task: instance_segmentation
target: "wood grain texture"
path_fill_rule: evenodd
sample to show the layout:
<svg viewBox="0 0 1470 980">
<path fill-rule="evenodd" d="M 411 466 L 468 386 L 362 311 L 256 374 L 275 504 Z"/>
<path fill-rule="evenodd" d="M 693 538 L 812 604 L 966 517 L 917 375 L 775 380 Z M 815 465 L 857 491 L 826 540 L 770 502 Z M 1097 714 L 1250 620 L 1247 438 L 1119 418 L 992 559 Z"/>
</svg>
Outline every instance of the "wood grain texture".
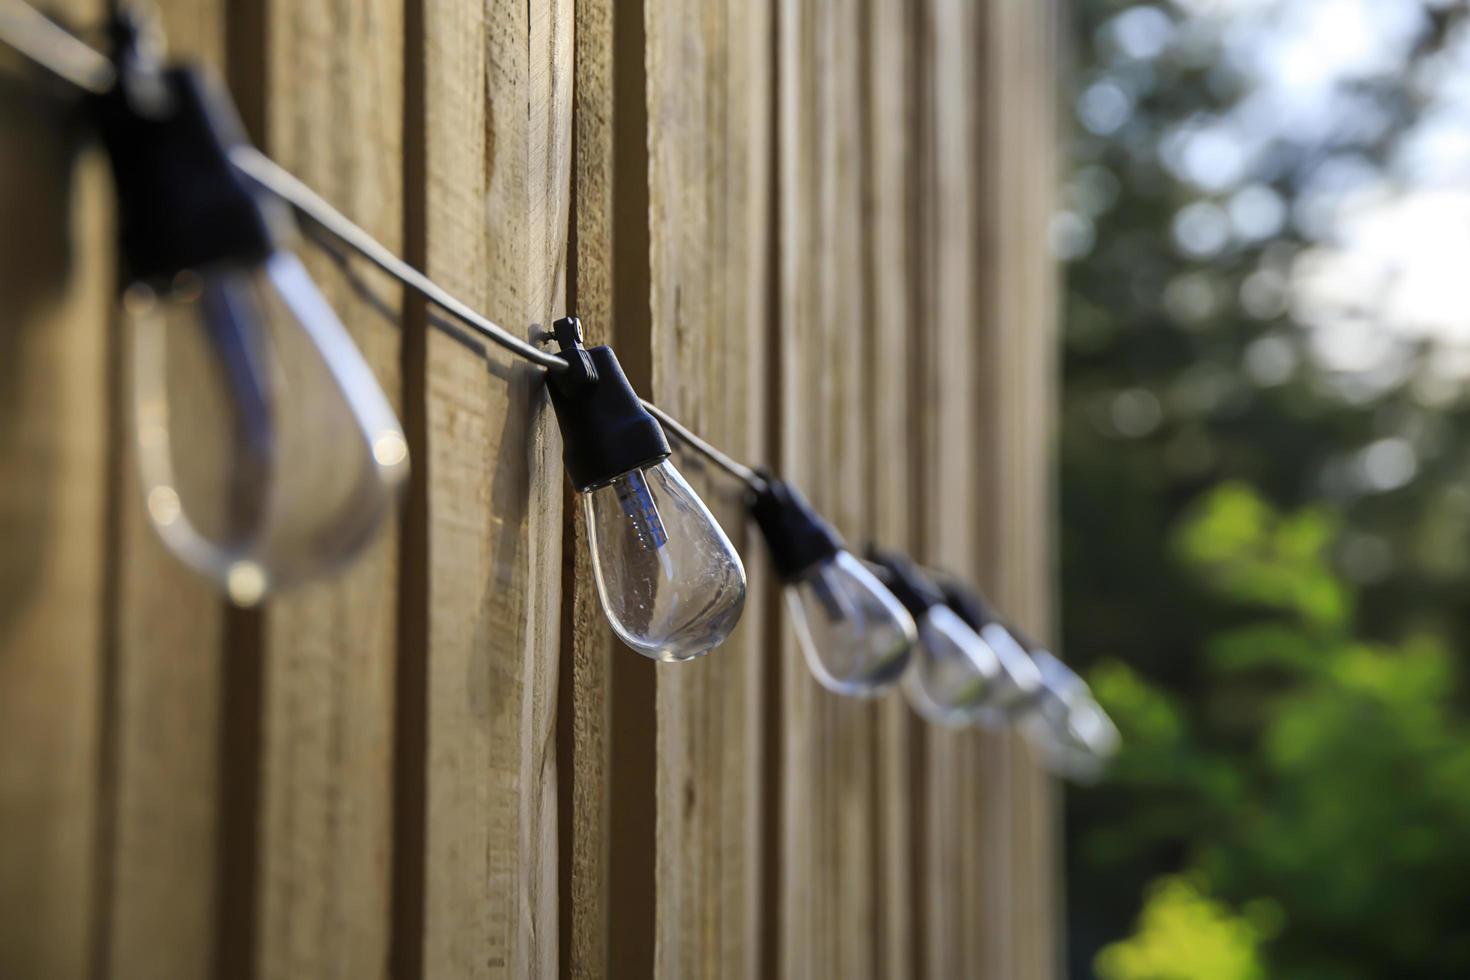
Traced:
<svg viewBox="0 0 1470 980">
<path fill-rule="evenodd" d="M 1055 521 L 1051 492 L 1058 283 L 1043 231 L 1052 212 L 1055 134 L 1056 6 L 1051 3 L 988 5 L 978 25 L 977 49 L 983 52 L 984 77 L 979 138 L 983 162 L 980 197 L 981 231 L 986 273 L 981 281 L 980 311 L 988 325 L 976 370 L 981 382 L 978 418 L 991 420 L 982 431 L 988 466 L 978 477 L 990 506 L 976 548 L 989 559 L 981 581 L 1026 626 L 1046 634 L 1052 619 L 1050 530 Z M 1006 898 L 1014 909 L 1011 963 L 1017 977 L 1055 976 L 1059 964 L 1055 854 L 1060 844 L 1052 782 L 1033 761 L 1018 738 L 1005 749 L 1010 809 L 1006 861 Z"/>
<path fill-rule="evenodd" d="M 920 537 L 924 558 L 972 577 L 1022 621 L 1045 622 L 1049 556 L 1049 378 L 1051 370 L 1050 262 L 1039 237 L 1048 209 L 1051 156 L 1049 80 L 1055 67 L 1047 39 L 1050 6 L 930 0 L 920 16 L 919 205 L 921 391 L 931 393 L 920 404 L 924 477 L 933 491 Z M 922 961 L 929 976 L 949 976 L 964 968 L 986 976 L 1049 976 L 1054 972 L 1050 819 L 1047 786 L 1013 735 L 925 731 L 924 761 L 926 935 Z M 977 419 L 971 439 L 954 440 L 955 419 Z"/>
<path fill-rule="evenodd" d="M 422 974 L 461 977 L 553 975 L 557 968 L 557 882 L 554 715 L 560 618 L 562 486 L 559 450 L 540 372 L 451 332 L 434 330 L 427 339 L 425 397 L 428 466 L 427 765 Z M 497 321 L 523 331 L 558 314 L 563 304 L 570 160 L 572 8 L 566 0 L 543 5 L 456 2 L 423 6 L 427 266 L 430 274 Z"/>
<path fill-rule="evenodd" d="M 0 732 L 0 840 L 0 901 L 0 977 L 230 977 L 1051 977 L 1056 969 L 1054 792 L 1015 739 L 922 726 L 896 694 L 871 704 L 831 696 L 811 679 L 733 483 L 680 451 L 675 457 L 741 550 L 751 586 L 744 621 L 725 647 L 690 665 L 654 665 L 616 643 L 595 597 L 585 538 L 539 372 L 455 327 L 367 267 L 304 241 L 299 251 L 407 420 L 418 481 L 409 512 L 340 579 L 273 600 L 265 616 L 241 616 L 163 550 L 143 515 L 126 412 L 127 338 L 106 342 L 111 304 L 108 189 L 98 159 L 73 164 L 59 104 L 13 77 L 0 53 L 0 182 L 3 213 L 42 233 L 0 268 L 10 331 L 0 336 Z M 1050 207 L 1055 2 L 622 0 L 161 0 L 172 47 L 230 76 L 265 148 L 358 222 L 497 321 L 520 333 L 574 308 L 594 342 L 613 341 L 633 384 L 735 455 L 793 478 L 855 546 L 872 537 L 973 577 L 1026 626 L 1047 631 L 1054 280 L 1042 233 Z M 100 0 L 66 0 L 72 14 L 100 11 Z"/>
<path fill-rule="evenodd" d="M 917 117 L 919 165 L 917 241 L 917 330 L 920 362 L 916 405 L 925 503 L 916 541 L 921 559 L 972 578 L 983 565 L 977 550 L 980 515 L 994 502 L 977 498 L 977 479 L 988 464 L 974 420 L 980 384 L 975 374 L 982 337 L 993 325 L 978 316 L 975 276 L 981 268 L 977 203 L 980 159 L 976 135 L 979 62 L 974 42 L 980 6 L 956 0 L 927 0 L 918 11 Z M 923 951 L 919 959 L 927 976 L 946 977 L 968 972 L 983 976 L 1014 976 L 1009 957 L 1009 906 L 997 879 L 1008 843 L 1009 808 L 1004 754 L 987 734 L 927 727 L 922 731 L 921 824 Z"/>
<path fill-rule="evenodd" d="M 383 977 L 388 966 L 397 574 L 397 529 L 392 521 L 341 577 L 286 594 L 271 603 L 266 627 L 258 921 L 258 968 L 260 977 Z M 270 27 L 266 58 L 266 150 L 391 249 L 401 250 L 403 221 L 402 158 L 404 14 L 401 0 L 272 2 L 265 14 Z M 316 283 L 351 334 L 391 401 L 399 403 L 401 288 L 362 262 L 345 263 L 308 239 L 297 245 Z"/>
<path fill-rule="evenodd" d="M 762 5 L 715 0 L 651 0 L 646 5 L 652 388 L 654 397 L 707 437 L 743 458 L 762 458 L 766 320 L 769 21 Z M 658 671 L 657 975 L 665 977 L 749 977 L 759 975 L 759 939 L 762 649 L 767 581 L 764 557 L 745 519 L 743 488 L 721 472 L 706 472 L 697 459 L 680 452 L 676 460 L 745 558 L 749 592 L 742 621 L 727 642 L 702 660 Z"/>
<path fill-rule="evenodd" d="M 912 221 L 912 65 L 914 58 L 909 7 L 901 0 L 866 0 L 862 22 L 864 68 L 862 75 L 864 159 L 863 297 L 866 346 L 865 380 L 869 391 L 883 394 L 867 401 L 864 423 L 874 450 L 867 457 L 867 529 L 888 548 L 912 548 L 919 500 L 913 481 L 918 462 L 911 406 L 915 360 L 910 339 L 914 326 L 910 229 Z M 914 820 L 910 802 L 910 760 L 916 720 L 901 697 L 890 696 L 879 705 L 874 734 L 875 902 L 874 963 L 877 976 L 898 977 L 913 974 L 916 917 L 912 900 Z"/>
<path fill-rule="evenodd" d="M 617 644 L 603 616 L 593 582 L 585 520 L 570 498 L 564 561 L 565 612 L 562 680 L 558 722 L 561 823 L 561 963 L 564 976 L 582 978 L 607 976 L 613 955 L 626 962 L 632 938 L 624 933 L 614 942 L 610 929 L 614 835 L 612 825 L 614 796 L 642 789 L 632 778 L 615 780 L 612 763 L 613 657 L 631 655 Z M 624 914 L 652 920 L 650 889 L 625 887 L 617 892 Z M 619 776 L 633 776 L 626 767 L 620 767 Z M 618 860 L 620 867 L 628 852 L 623 851 Z"/>
<path fill-rule="evenodd" d="M 651 872 L 639 875 L 636 889 L 620 871 L 627 858 L 643 865 L 653 836 L 647 820 L 622 815 L 614 828 L 614 798 L 651 796 L 652 739 L 640 725 L 618 733 L 613 728 L 617 658 L 630 654 L 617 641 L 602 613 L 594 582 L 586 520 L 570 484 L 565 489 L 567 515 L 563 555 L 564 602 L 558 728 L 560 803 L 561 914 L 559 918 L 562 976 L 582 980 L 609 975 L 613 955 L 648 972 L 652 943 Z M 645 294 L 639 323 L 623 323 L 614 315 L 616 274 L 636 264 L 646 283 L 646 253 L 619 253 L 614 236 L 620 190 L 614 165 L 622 141 L 643 140 L 642 113 L 633 127 L 618 114 L 615 68 L 616 18 L 642 18 L 640 5 L 601 0 L 578 0 L 575 11 L 574 154 L 572 228 L 574 243 L 568 287 L 568 311 L 580 317 L 589 343 L 614 343 L 634 373 L 646 362 L 647 324 Z M 620 920 L 617 942 L 611 936 L 614 861 L 619 866 L 617 915 L 645 919 L 645 927 L 630 929 Z M 633 770 L 620 757 L 615 781 L 613 755 L 615 742 L 625 749 L 630 733 L 641 741 L 632 751 Z M 640 847 L 618 834 L 625 823 L 646 846 Z M 635 679 L 643 687 L 651 687 L 652 678 Z"/>
<path fill-rule="evenodd" d="M 851 540 L 860 543 L 872 536 L 869 455 L 880 451 L 870 430 L 868 375 L 870 343 L 866 204 L 868 168 L 863 77 L 870 71 L 864 8 L 859 5 L 784 3 L 779 12 L 779 172 L 781 203 L 781 473 L 801 485 L 815 506 Z M 783 972 L 789 977 L 879 975 L 877 931 L 880 927 L 878 783 L 878 705 L 834 696 L 813 681 L 788 626 L 783 632 L 785 772 L 783 776 Z"/>
<path fill-rule="evenodd" d="M 813 813 L 811 799 L 821 791 L 811 785 L 817 763 L 809 719 L 815 694 L 792 637 L 783 628 L 778 653 L 782 702 L 777 707 L 777 738 L 781 740 L 780 819 L 781 851 L 778 925 L 774 939 L 779 945 L 780 976 L 793 980 L 816 975 L 819 937 L 816 908 L 823 900 L 815 876 L 813 825 L 822 815 Z M 808 266 L 818 246 L 818 226 L 809 220 L 817 177 L 806 135 L 816 124 L 814 107 L 806 89 L 811 83 L 801 70 L 810 57 L 813 27 L 801 4 L 790 2 L 777 7 L 777 182 L 779 198 L 779 320 L 784 331 L 797 324 L 822 326 L 816 315 L 816 299 L 804 284 L 812 274 Z M 779 374 L 778 458 L 783 464 L 806 448 L 786 424 L 791 404 L 799 399 L 798 372 L 787 350 L 778 351 L 775 367 Z M 806 473 L 782 471 L 783 478 L 803 480 Z M 810 496 L 812 488 L 802 481 L 803 490 Z"/>
<path fill-rule="evenodd" d="M 81 154 L 75 100 L 38 87 L 39 75 L 6 52 L 0 60 L 0 216 L 11 229 L 29 229 L 0 243 L 0 293 L 4 325 L 0 332 L 0 581 L 0 929 L 0 977 L 70 978 L 86 976 L 97 910 L 94 898 L 104 615 L 105 485 L 108 332 L 113 304 L 109 207 L 104 162 L 94 153 Z M 89 3 L 66 4 L 65 13 L 81 18 L 94 13 Z"/>
<path fill-rule="evenodd" d="M 117 371 L 112 489 L 116 495 L 112 601 L 110 728 L 103 747 L 110 756 L 110 825 L 106 830 L 103 911 L 98 960 L 107 975 L 200 977 L 209 973 L 216 956 L 221 808 L 221 739 L 226 692 L 226 606 L 216 587 L 179 563 L 163 546 L 148 523 L 139 484 L 131 421 L 132 348 L 128 331 L 122 332 Z M 219 80 L 226 76 L 226 16 L 224 3 L 171 0 L 156 5 L 167 32 L 170 55 L 201 64 Z M 191 393 L 182 390 L 170 411 L 171 423 L 189 424 Z M 237 778 L 249 782 L 254 774 L 241 772 Z"/>
</svg>

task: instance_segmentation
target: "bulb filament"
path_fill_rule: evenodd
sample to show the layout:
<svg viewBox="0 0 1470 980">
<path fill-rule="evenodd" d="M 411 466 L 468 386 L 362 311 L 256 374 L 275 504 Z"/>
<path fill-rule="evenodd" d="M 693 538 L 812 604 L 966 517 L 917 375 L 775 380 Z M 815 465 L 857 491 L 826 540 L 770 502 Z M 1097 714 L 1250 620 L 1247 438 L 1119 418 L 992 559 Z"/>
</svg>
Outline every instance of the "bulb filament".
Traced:
<svg viewBox="0 0 1470 980">
<path fill-rule="evenodd" d="M 642 470 L 634 470 L 617 482 L 617 496 L 624 513 L 629 519 L 641 544 L 650 550 L 661 551 L 668 542 L 668 536 L 663 521 Z"/>
</svg>

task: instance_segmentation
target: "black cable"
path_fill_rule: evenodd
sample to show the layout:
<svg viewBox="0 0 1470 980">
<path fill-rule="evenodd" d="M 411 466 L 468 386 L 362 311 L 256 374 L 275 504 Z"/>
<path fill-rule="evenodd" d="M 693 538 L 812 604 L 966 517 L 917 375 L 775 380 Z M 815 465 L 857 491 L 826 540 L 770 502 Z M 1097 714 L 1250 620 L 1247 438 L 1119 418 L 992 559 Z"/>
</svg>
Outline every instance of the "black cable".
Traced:
<svg viewBox="0 0 1470 980">
<path fill-rule="evenodd" d="M 710 443 L 699 437 L 676 419 L 647 399 L 641 399 L 643 406 L 668 430 L 683 443 L 758 493 L 765 489 L 766 481 L 752 468 L 737 461 Z"/>
<path fill-rule="evenodd" d="M 303 182 L 251 145 L 241 144 L 230 149 L 231 162 L 263 187 L 372 263 L 502 348 L 550 371 L 565 371 L 569 365 L 561 356 L 540 349 L 478 313 L 421 272 L 399 258 L 367 232 L 344 215 Z"/>
<path fill-rule="evenodd" d="M 244 143 L 230 150 L 231 162 L 254 181 L 373 264 L 496 345 L 550 372 L 561 372 L 569 367 L 564 357 L 541 349 L 474 310 L 424 273 L 405 262 L 294 175 L 253 146 Z M 33 62 L 75 87 L 93 94 L 104 94 L 116 83 L 116 71 L 108 58 L 21 0 L 0 0 L 0 39 Z M 668 413 L 645 399 L 643 404 L 675 438 L 753 490 L 761 490 L 766 482 L 750 467 L 739 462 L 700 437 Z M 115 2 L 115 13 L 123 6 Z"/>
<path fill-rule="evenodd" d="M 113 66 L 109 59 L 31 6 L 18 0 L 3 0 L 0 4 L 0 37 L 10 46 L 31 61 L 59 78 L 88 93 L 102 94 L 111 89 L 116 77 Z"/>
</svg>

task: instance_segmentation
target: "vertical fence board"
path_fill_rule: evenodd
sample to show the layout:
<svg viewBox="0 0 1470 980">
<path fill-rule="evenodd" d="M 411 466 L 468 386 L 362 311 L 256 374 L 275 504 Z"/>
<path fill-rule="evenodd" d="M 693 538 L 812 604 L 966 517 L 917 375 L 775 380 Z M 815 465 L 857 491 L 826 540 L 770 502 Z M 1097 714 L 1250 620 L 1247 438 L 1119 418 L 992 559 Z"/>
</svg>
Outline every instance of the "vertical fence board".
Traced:
<svg viewBox="0 0 1470 980">
<path fill-rule="evenodd" d="M 388 961 L 397 542 L 392 522 L 341 578 L 301 589 L 271 602 L 265 638 L 258 969 L 262 977 L 371 977 L 384 975 Z M 390 248 L 402 248 L 403 10 L 401 0 L 343 4 L 317 0 L 311 3 L 270 3 L 268 11 L 266 149 Z M 398 403 L 401 289 L 360 262 L 340 263 L 319 246 L 303 241 L 298 246 L 325 297 L 348 328 L 390 399 Z"/>
<path fill-rule="evenodd" d="M 980 380 L 977 417 L 991 420 L 985 428 L 986 472 L 981 474 L 986 521 L 975 547 L 988 561 L 981 578 L 1000 604 L 1028 627 L 1044 633 L 1051 622 L 1049 529 L 1053 521 L 1050 482 L 1055 365 L 1056 284 L 1054 268 L 1044 237 L 1052 205 L 1055 83 L 1054 3 L 1018 5 L 994 3 L 984 13 L 976 45 L 985 57 L 980 144 L 982 148 L 981 211 L 986 271 L 982 281 L 981 311 L 987 325 L 976 375 Z M 1007 874 L 997 874 L 1013 907 L 1013 966 L 1017 976 L 1053 976 L 1057 971 L 1053 853 L 1057 845 L 1051 784 L 1014 737 L 1008 754 L 1010 821 Z"/>
<path fill-rule="evenodd" d="M 613 797 L 619 790 L 612 777 L 614 657 L 625 655 L 600 611 L 588 550 L 587 527 L 571 489 L 563 550 L 565 602 L 558 727 L 562 880 L 561 975 L 585 980 L 608 975 L 612 945 L 610 937 Z M 575 9 L 574 159 L 572 220 L 575 243 L 568 310 L 581 318 L 589 344 L 613 341 L 615 276 L 629 257 L 618 253 L 614 241 L 616 139 L 636 138 L 618 124 L 615 88 L 615 17 L 641 16 L 641 8 L 625 2 L 620 8 L 611 0 L 576 0 Z M 640 897 L 620 894 L 627 907 L 639 908 Z M 624 935 L 615 946 L 626 955 L 631 937 Z M 631 779 L 620 783 L 626 793 Z"/>
<path fill-rule="evenodd" d="M 521 914 L 521 944 L 515 964 L 517 975 L 552 976 L 558 971 L 558 808 L 555 740 L 562 598 L 561 566 L 565 477 L 560 474 L 560 445 L 541 377 L 536 372 L 529 376 L 542 410 L 531 432 L 534 473 L 538 479 L 529 496 L 534 522 L 544 530 L 534 539 L 529 584 L 532 617 L 538 628 L 525 654 L 530 685 L 523 706 L 519 845 L 523 854 L 532 855 L 524 880 L 525 896 Z M 574 13 L 573 0 L 552 0 L 529 8 L 528 217 L 527 322 L 545 324 L 566 313 L 569 212 L 571 198 Z"/>
<path fill-rule="evenodd" d="M 562 479 L 541 373 L 450 328 L 431 330 L 427 340 L 425 392 L 428 488 L 427 759 L 423 973 L 428 976 L 552 975 L 556 968 L 555 758 L 552 727 L 559 625 Z M 570 150 L 572 5 L 456 2 L 423 6 L 427 266 L 431 274 L 513 331 L 544 323 L 562 307 Z"/>
<path fill-rule="evenodd" d="M 786 423 L 807 406 L 793 325 L 818 334 L 829 322 L 821 313 L 816 265 L 823 245 L 821 222 L 817 221 L 819 176 L 812 136 L 819 124 L 815 97 L 817 15 L 800 3 L 786 2 L 778 6 L 778 183 L 780 199 L 780 324 L 790 341 L 776 353 L 780 375 L 778 459 L 784 464 L 781 475 L 799 483 L 817 507 L 825 506 L 818 488 L 812 485 L 804 457 L 812 450 L 809 436 Z M 830 766 L 825 764 L 817 731 L 816 702 L 819 696 L 792 637 L 783 629 L 778 653 L 782 695 L 779 711 L 783 769 L 780 780 L 782 849 L 780 903 L 781 973 L 790 980 L 821 975 L 819 965 L 826 959 L 822 941 L 827 929 L 820 915 L 829 905 L 818 877 L 831 816 L 820 807 Z M 802 347 L 819 347 L 820 340 L 806 339 Z M 826 411 L 814 414 L 816 422 L 826 419 Z"/>
<path fill-rule="evenodd" d="M 865 155 L 864 323 L 868 337 L 866 379 L 873 396 L 867 404 L 866 427 L 873 450 L 868 457 L 868 529 L 888 547 L 907 549 L 913 546 L 913 513 L 918 501 L 911 489 L 918 455 L 911 431 L 912 303 L 909 233 L 912 211 L 910 188 L 913 164 L 910 135 L 912 44 L 908 7 L 900 0 L 868 0 L 865 5 L 863 82 Z M 909 792 L 912 716 L 902 697 L 894 694 L 878 704 L 874 782 L 876 909 L 874 964 L 877 976 L 896 977 L 912 974 L 916 916 L 911 899 L 913 823 Z"/>
<path fill-rule="evenodd" d="M 973 35 L 976 6 L 956 0 L 928 0 L 919 10 L 917 120 L 920 148 L 917 329 L 921 351 L 917 408 L 926 499 L 919 529 L 918 551 L 922 560 L 968 575 L 977 570 L 975 480 L 979 450 L 972 405 L 978 332 L 973 280 L 979 267 L 975 215 L 976 144 L 973 139 L 976 68 Z M 923 838 L 923 968 L 929 977 L 953 977 L 968 969 L 985 976 L 1011 976 L 1011 970 L 989 957 L 992 945 L 1006 940 L 992 931 L 1001 922 L 982 897 L 998 869 L 986 860 L 1000 832 L 995 815 L 1004 812 L 1003 788 L 993 783 L 993 755 L 983 735 L 925 726 L 921 788 L 924 825 L 914 828 Z M 969 791 L 983 785 L 984 795 Z"/>
<path fill-rule="evenodd" d="M 569 976 L 651 976 L 655 971 L 656 924 L 661 906 L 657 881 L 659 756 L 657 666 L 618 643 L 603 617 L 592 576 L 585 521 L 579 508 L 572 516 L 568 553 L 571 629 L 571 696 L 569 735 L 563 736 L 566 756 L 572 758 L 570 836 L 572 894 L 564 897 L 571 923 Z M 575 216 L 577 271 L 573 290 L 589 343 L 612 343 L 633 387 L 646 395 L 652 391 L 649 116 L 645 5 L 641 0 L 578 0 L 578 31 Z"/>
<path fill-rule="evenodd" d="M 751 584 L 745 619 L 726 647 L 693 664 L 658 668 L 618 645 L 601 616 L 540 373 L 445 320 L 367 266 L 301 243 L 312 273 L 410 423 L 419 494 L 401 531 L 391 527 L 341 579 L 273 600 L 263 617 L 230 614 L 212 586 L 175 563 L 147 527 L 127 424 L 127 337 L 111 339 L 108 204 L 100 160 L 87 160 L 72 180 L 54 101 L 18 87 L 0 54 L 0 109 L 25 137 L 0 144 L 0 172 L 39 193 L 0 205 L 70 213 L 71 253 L 59 238 L 16 257 L 0 397 L 0 515 L 10 547 L 0 571 L 0 838 L 0 900 L 0 975 L 33 976 L 664 976 L 1049 976 L 1054 973 L 1053 792 L 1014 738 L 921 726 L 897 695 L 870 704 L 828 695 L 808 675 L 735 485 L 681 450 L 676 457 L 742 552 Z M 774 461 L 857 546 L 870 536 L 975 578 L 1026 626 L 1047 627 L 1052 278 L 1042 236 L 1051 197 L 1052 5 L 948 0 L 746 4 L 731 0 L 486 0 L 160 0 L 173 49 L 230 72 L 265 148 L 374 234 L 511 330 L 524 333 L 575 305 L 593 341 L 613 341 L 634 384 L 739 458 Z M 101 14 L 99 0 L 66 0 L 71 14 Z"/>
<path fill-rule="evenodd" d="M 712 0 L 652 0 L 646 5 L 652 380 L 654 396 L 707 437 L 741 457 L 758 458 L 763 428 L 767 187 L 766 13 L 761 5 Z M 657 972 L 661 976 L 753 977 L 759 968 L 759 814 L 762 658 L 766 568 L 744 517 L 743 488 L 724 473 L 703 471 L 699 459 L 680 451 L 677 464 L 686 472 L 745 559 L 749 588 L 743 621 L 725 645 L 699 661 L 658 672 Z"/>
<path fill-rule="evenodd" d="M 93 153 L 78 157 L 76 130 L 64 124 L 75 103 L 37 88 L 38 74 L 7 53 L 0 56 L 0 127 L 8 136 L 0 150 L 0 213 L 9 229 L 30 229 L 26 235 L 10 234 L 0 249 L 0 283 L 5 325 L 0 331 L 0 540 L 0 750 L 0 976 L 65 978 L 85 976 L 96 908 L 93 898 L 103 615 L 107 355 L 112 302 L 108 208 L 102 163 Z M 90 2 L 66 4 L 65 14 L 88 19 L 98 13 Z"/>
<path fill-rule="evenodd" d="M 225 604 L 215 587 L 168 555 L 147 520 L 136 471 L 130 404 L 131 338 L 123 331 L 114 433 L 117 447 L 111 485 L 117 494 L 115 551 L 112 557 L 116 607 L 109 649 L 113 658 L 112 727 L 105 750 L 113 756 L 111 849 L 101 859 L 109 862 L 103 960 L 111 976 L 203 976 L 216 956 L 221 811 L 220 746 L 226 675 Z M 168 0 L 157 5 L 172 57 L 201 63 L 218 78 L 225 74 L 226 20 L 224 3 Z M 189 404 L 170 405 L 170 424 L 188 424 Z M 233 777 L 248 782 L 254 774 L 241 772 Z"/>
<path fill-rule="evenodd" d="M 873 450 L 867 406 L 869 296 L 864 267 L 866 249 L 863 75 L 870 70 L 860 5 L 782 3 L 779 28 L 781 248 L 781 458 L 783 475 L 795 480 L 833 523 L 858 544 L 871 535 L 867 454 Z M 811 677 L 787 627 L 783 634 L 785 772 L 782 780 L 784 819 L 783 897 L 784 971 L 789 977 L 877 975 L 875 932 L 880 926 L 877 866 L 877 706 L 826 693 Z"/>
</svg>

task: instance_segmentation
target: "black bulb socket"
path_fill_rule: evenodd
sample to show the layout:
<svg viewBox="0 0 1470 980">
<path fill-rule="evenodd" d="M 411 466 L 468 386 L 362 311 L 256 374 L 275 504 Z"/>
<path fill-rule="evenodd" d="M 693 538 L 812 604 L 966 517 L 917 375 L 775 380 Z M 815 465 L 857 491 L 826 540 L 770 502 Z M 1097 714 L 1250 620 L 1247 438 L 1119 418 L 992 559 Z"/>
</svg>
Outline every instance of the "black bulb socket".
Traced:
<svg viewBox="0 0 1470 980">
<path fill-rule="evenodd" d="M 287 219 L 282 207 L 229 161 L 229 148 L 248 142 L 238 115 L 221 87 L 198 70 L 184 66 L 156 67 L 140 53 L 139 29 L 125 16 L 112 24 L 116 85 L 93 101 L 103 143 L 110 157 L 118 201 L 118 225 L 122 271 L 127 281 L 141 281 L 165 287 L 180 272 L 219 264 L 256 265 L 278 246 L 274 227 Z"/>
<path fill-rule="evenodd" d="M 1000 625 L 1014 636 L 1014 631 L 1010 629 L 978 590 L 955 578 L 943 575 L 938 582 L 946 604 L 969 626 L 977 632 L 988 625 L 995 624 Z"/>
<path fill-rule="evenodd" d="M 795 487 L 761 472 L 765 488 L 753 492 L 748 499 L 749 512 L 765 538 L 775 572 L 784 584 L 793 582 L 821 563 L 835 557 L 845 546 L 840 536 L 810 505 Z"/>
<path fill-rule="evenodd" d="M 904 606 L 913 618 L 917 620 L 935 606 L 946 604 L 943 592 L 911 559 L 897 552 L 885 550 L 869 545 L 866 556 L 869 561 L 878 567 L 877 577 Z"/>
<path fill-rule="evenodd" d="M 661 426 L 643 406 L 609 346 L 583 347 L 581 325 L 576 317 L 557 319 L 551 332 L 570 368 L 548 374 L 548 391 L 562 433 L 564 466 L 575 488 L 581 493 L 602 486 L 633 470 L 653 465 L 670 456 L 671 449 Z"/>
</svg>

